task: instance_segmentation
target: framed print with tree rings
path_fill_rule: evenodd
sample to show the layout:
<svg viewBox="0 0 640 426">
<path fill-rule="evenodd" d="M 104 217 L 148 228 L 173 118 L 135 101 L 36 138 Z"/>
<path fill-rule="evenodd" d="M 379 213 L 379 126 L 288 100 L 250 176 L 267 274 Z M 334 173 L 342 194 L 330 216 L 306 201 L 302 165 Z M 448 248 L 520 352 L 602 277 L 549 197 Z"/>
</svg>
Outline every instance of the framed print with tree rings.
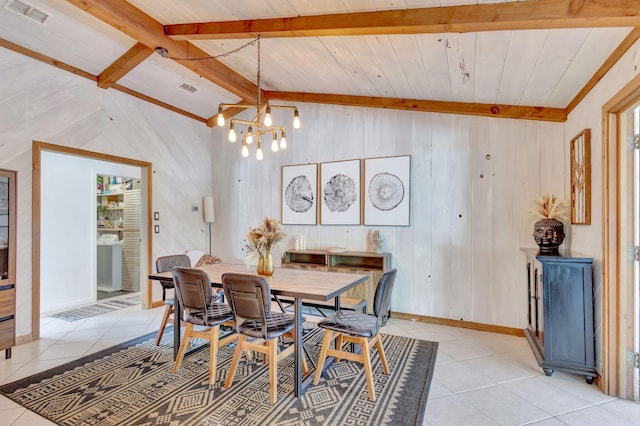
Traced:
<svg viewBox="0 0 640 426">
<path fill-rule="evenodd" d="M 308 164 L 304 165 L 282 166 L 282 224 L 313 225 L 317 224 L 317 164 Z"/>
<path fill-rule="evenodd" d="M 351 160 L 322 163 L 320 165 L 320 223 L 324 225 L 359 225 L 361 222 L 361 189 L 360 185 L 361 179 L 361 161 L 359 160 Z"/>
<path fill-rule="evenodd" d="M 410 155 L 393 157 L 373 158 L 364 160 L 364 184 L 362 197 L 364 206 L 364 225 L 389 226 L 410 226 L 410 193 L 411 159 Z"/>
</svg>

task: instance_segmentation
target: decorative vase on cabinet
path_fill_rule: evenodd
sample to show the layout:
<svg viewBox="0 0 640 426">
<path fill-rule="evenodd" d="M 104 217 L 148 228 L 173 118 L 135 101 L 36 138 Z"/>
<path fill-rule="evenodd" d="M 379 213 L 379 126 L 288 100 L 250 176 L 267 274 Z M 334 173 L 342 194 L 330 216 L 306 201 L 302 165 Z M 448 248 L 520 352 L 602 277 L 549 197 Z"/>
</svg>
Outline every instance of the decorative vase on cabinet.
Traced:
<svg viewBox="0 0 640 426">
<path fill-rule="evenodd" d="M 566 254 L 562 255 L 542 255 L 535 249 L 522 249 L 527 259 L 528 326 L 524 333 L 539 364 L 547 376 L 551 376 L 556 369 L 584 375 L 586 382 L 591 384 L 596 377 L 595 362 L 594 322 L 593 315 L 592 258 Z"/>
</svg>

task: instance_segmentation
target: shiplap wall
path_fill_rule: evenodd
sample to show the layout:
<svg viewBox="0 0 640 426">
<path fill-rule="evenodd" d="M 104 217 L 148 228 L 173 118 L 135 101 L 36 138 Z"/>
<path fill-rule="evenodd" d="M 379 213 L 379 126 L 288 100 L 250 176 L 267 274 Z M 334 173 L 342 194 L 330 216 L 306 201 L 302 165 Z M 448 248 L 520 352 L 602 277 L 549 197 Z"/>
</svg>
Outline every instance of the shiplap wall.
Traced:
<svg viewBox="0 0 640 426">
<path fill-rule="evenodd" d="M 129 158 L 151 162 L 153 166 L 153 209 L 160 212 L 160 232 L 153 235 L 153 257 L 177 253 L 190 249 L 206 250 L 207 242 L 201 211 L 192 212 L 192 206 L 200 206 L 202 197 L 211 193 L 211 130 L 203 124 L 115 91 L 98 89 L 95 83 L 7 50 L 0 48 L 0 168 L 18 170 L 17 267 L 17 306 L 16 335 L 21 336 L 31 333 L 31 255 L 32 141 L 36 140 Z M 46 285 L 46 277 L 42 277 L 42 285 Z M 86 285 L 75 281 L 73 285 Z"/>
<path fill-rule="evenodd" d="M 349 249 L 365 249 L 368 230 L 379 228 L 399 273 L 392 308 L 396 311 L 524 328 L 526 300 L 521 246 L 532 246 L 532 221 L 528 214 L 532 201 L 541 193 L 550 192 L 567 198 L 567 136 L 564 124 L 303 104 L 299 105 L 303 128 L 288 133 L 290 149 L 275 155 L 266 148 L 264 162 L 240 158 L 238 144 L 230 145 L 222 128 L 211 128 L 119 93 L 96 88 L 94 83 L 0 48 L 0 167 L 18 171 L 18 248 L 17 336 L 31 332 L 31 140 L 38 140 L 153 162 L 153 210 L 160 212 L 161 234 L 154 235 L 153 258 L 191 248 L 206 250 L 206 228 L 200 212 L 192 212 L 192 206 L 201 206 L 201 196 L 214 195 L 217 221 L 213 224 L 213 252 L 228 261 L 242 261 L 245 232 L 266 216 L 280 216 L 280 168 L 285 165 L 407 154 L 412 156 L 411 202 L 411 227 L 318 226 L 285 226 L 291 248 L 294 235 L 305 234 L 309 247 L 342 246 Z M 613 68 L 614 83 L 596 88 L 597 98 L 587 98 L 587 122 L 600 123 L 598 112 L 603 99 L 607 99 L 634 74 L 637 46 L 625 58 L 626 69 Z M 600 224 L 596 215 L 592 227 L 572 231 L 566 243 L 579 251 L 599 257 Z M 569 119 L 570 136 L 584 126 L 580 106 Z M 600 168 L 598 150 L 592 154 L 593 170 Z M 594 212 L 600 208 L 598 194 L 594 192 Z M 277 124 L 290 117 L 274 114 Z"/>
<path fill-rule="evenodd" d="M 383 250 L 391 253 L 398 275 L 392 305 L 394 311 L 516 327 L 524 327 L 526 321 L 524 272 L 520 270 L 520 246 L 536 246 L 531 237 L 533 221 L 528 214 L 534 200 L 542 192 L 552 192 L 564 198 L 566 183 L 563 124 L 322 105 L 299 104 L 302 128 L 288 131 L 289 149 L 273 154 L 266 143 L 265 159 L 260 163 L 255 160 L 253 149 L 248 159 L 240 157 L 240 146 L 226 141 L 226 130 L 213 128 L 220 147 L 215 153 L 217 163 L 225 166 L 214 169 L 214 188 L 221 188 L 216 195 L 216 217 L 213 252 L 227 259 L 241 260 L 246 231 L 259 223 L 264 216 L 280 217 L 280 166 L 399 155 L 412 155 L 411 188 L 411 225 L 407 227 L 341 226 L 284 226 L 289 238 L 286 244 L 292 249 L 295 235 L 305 235 L 308 248 L 344 247 L 351 250 L 366 250 L 368 230 L 378 229 L 384 239 Z M 277 123 L 289 122 L 290 118 L 283 112 L 275 118 Z"/>
</svg>

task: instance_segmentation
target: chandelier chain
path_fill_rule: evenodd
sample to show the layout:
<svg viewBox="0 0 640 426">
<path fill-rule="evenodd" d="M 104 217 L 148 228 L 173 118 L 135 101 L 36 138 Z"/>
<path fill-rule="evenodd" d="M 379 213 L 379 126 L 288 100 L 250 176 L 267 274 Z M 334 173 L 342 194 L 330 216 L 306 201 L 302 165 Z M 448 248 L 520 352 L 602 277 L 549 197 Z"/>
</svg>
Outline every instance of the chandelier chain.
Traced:
<svg viewBox="0 0 640 426">
<path fill-rule="evenodd" d="M 160 53 L 163 57 L 174 60 L 181 61 L 198 61 L 216 59 L 226 57 L 236 53 L 258 42 L 259 43 L 259 35 L 258 37 L 243 45 L 237 48 L 227 52 L 218 55 L 195 58 L 181 58 L 164 55 Z"/>
<path fill-rule="evenodd" d="M 260 36 L 259 34 L 256 40 L 257 40 L 257 67 L 258 65 L 257 72 L 257 101 L 258 109 L 257 107 L 258 118 L 260 117 L 261 99 L 261 92 L 260 88 L 261 83 L 260 78 L 261 80 L 261 63 L 260 40 Z"/>
</svg>

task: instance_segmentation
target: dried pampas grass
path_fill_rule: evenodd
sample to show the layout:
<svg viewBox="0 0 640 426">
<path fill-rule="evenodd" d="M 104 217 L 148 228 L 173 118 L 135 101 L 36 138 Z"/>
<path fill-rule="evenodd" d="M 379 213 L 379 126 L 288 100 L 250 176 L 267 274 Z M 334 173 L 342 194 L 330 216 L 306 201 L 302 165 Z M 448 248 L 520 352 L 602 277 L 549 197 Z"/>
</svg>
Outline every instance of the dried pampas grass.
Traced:
<svg viewBox="0 0 640 426">
<path fill-rule="evenodd" d="M 534 201 L 535 207 L 533 211 L 531 211 L 532 216 L 537 219 L 555 219 L 564 223 L 568 222 L 570 213 L 569 206 L 567 202 L 558 198 L 551 194 L 548 193 L 541 196 Z"/>
<path fill-rule="evenodd" d="M 274 249 L 280 241 L 282 241 L 287 235 L 282 231 L 280 222 L 278 219 L 265 217 L 262 224 L 257 227 L 250 229 L 247 235 L 247 239 L 248 243 L 246 248 L 248 253 L 245 258 L 245 264 L 250 265 L 257 264 L 257 262 L 266 252 Z"/>
</svg>

